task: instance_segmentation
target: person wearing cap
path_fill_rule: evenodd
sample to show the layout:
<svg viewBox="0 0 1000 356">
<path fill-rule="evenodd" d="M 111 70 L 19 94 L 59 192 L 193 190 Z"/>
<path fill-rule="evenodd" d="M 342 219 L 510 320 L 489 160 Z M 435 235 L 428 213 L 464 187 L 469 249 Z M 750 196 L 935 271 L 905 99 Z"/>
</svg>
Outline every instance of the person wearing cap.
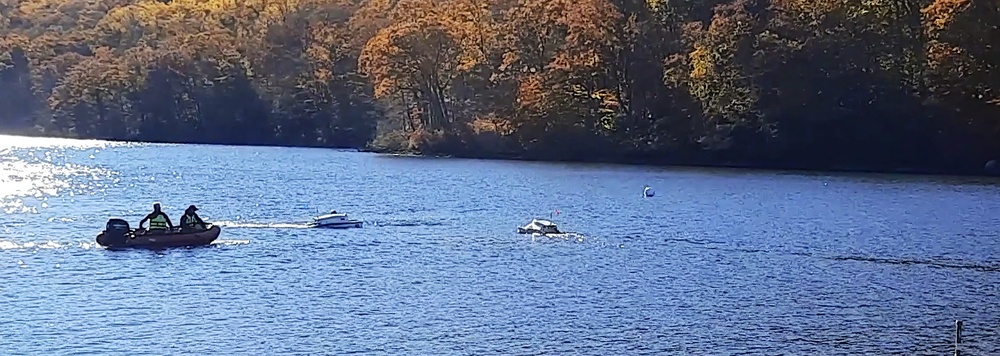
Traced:
<svg viewBox="0 0 1000 356">
<path fill-rule="evenodd" d="M 186 210 L 184 215 L 181 218 L 181 228 L 182 232 L 193 232 L 202 231 L 208 229 L 205 223 L 195 212 L 199 209 L 194 205 L 190 205 Z"/>
<path fill-rule="evenodd" d="M 144 222 L 149 221 L 149 227 L 146 231 L 150 233 L 161 234 L 174 229 L 174 227 L 168 216 L 161 210 L 159 203 L 153 203 L 153 211 L 145 217 L 139 222 L 139 228 L 141 229 Z"/>
</svg>

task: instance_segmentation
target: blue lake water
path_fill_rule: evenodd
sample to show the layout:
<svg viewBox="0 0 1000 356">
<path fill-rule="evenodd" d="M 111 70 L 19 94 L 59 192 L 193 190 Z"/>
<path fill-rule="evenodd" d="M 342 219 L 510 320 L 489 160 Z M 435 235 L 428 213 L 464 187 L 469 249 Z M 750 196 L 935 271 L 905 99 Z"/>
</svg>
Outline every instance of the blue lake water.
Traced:
<svg viewBox="0 0 1000 356">
<path fill-rule="evenodd" d="M 941 355 L 953 351 L 954 320 L 964 320 L 964 355 L 1000 354 L 1000 184 L 992 179 L 695 169 L 403 157 L 320 149 L 144 144 L 0 136 L 0 355 L 112 354 L 133 355 L 285 354 L 528 355 L 565 353 L 594 355 L 865 354 Z M 109 252 L 93 243 L 108 217 L 124 217 L 135 225 L 158 200 L 176 224 L 186 205 L 197 204 L 203 219 L 223 225 L 221 238 L 209 247 Z M 335 209 L 367 222 L 363 229 L 329 230 L 304 228 L 310 216 Z M 568 234 L 557 239 L 515 234 L 516 226 L 551 215 Z M 654 198 L 641 197 L 644 183 L 657 190 Z"/>
</svg>

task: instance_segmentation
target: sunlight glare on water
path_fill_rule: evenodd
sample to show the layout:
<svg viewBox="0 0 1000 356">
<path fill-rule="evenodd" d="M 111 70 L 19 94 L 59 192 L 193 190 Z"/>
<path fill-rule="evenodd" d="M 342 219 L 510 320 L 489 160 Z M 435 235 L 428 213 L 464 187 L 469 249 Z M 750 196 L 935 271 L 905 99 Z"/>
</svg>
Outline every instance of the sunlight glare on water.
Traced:
<svg viewBox="0 0 1000 356">
<path fill-rule="evenodd" d="M 136 144 L 91 140 L 80 140 L 49 138 L 33 138 L 13 136 L 0 136 L 0 213 L 11 215 L 0 228 L 0 249 L 15 246 L 34 248 L 45 248 L 45 238 L 50 238 L 40 229 L 30 229 L 19 237 L 26 240 L 38 239 L 24 244 L 17 244 L 7 239 L 16 229 L 44 224 L 70 224 L 77 220 L 58 214 L 52 215 L 52 211 L 42 212 L 52 204 L 52 198 L 60 198 L 60 204 L 76 204 L 79 198 L 86 200 L 100 199 L 105 190 L 120 184 L 118 173 L 95 160 L 110 148 L 131 146 Z"/>
<path fill-rule="evenodd" d="M 102 189 L 118 183 L 112 170 L 75 163 L 82 154 L 91 157 L 110 147 L 120 147 L 129 145 L 124 143 L 117 144 L 105 141 L 97 141 L 45 138 L 32 138 L 13 136 L 0 136 L 0 210 L 10 214 L 18 212 L 29 213 L 36 213 L 37 209 L 47 207 L 47 198 L 62 194 L 75 195 Z"/>
</svg>

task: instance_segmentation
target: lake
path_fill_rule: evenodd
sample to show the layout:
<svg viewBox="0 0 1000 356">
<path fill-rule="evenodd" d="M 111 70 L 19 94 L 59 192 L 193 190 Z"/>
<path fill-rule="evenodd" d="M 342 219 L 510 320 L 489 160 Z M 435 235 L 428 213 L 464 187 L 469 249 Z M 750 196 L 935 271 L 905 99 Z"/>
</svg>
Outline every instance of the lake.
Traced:
<svg viewBox="0 0 1000 356">
<path fill-rule="evenodd" d="M 209 354 L 585 354 L 589 355 L 870 354 L 942 355 L 953 351 L 954 320 L 963 320 L 963 355 L 1000 354 L 1000 183 L 996 179 L 860 174 L 837 174 L 405 157 L 323 149 L 147 144 L 0 136 L 0 354 L 120 354 L 124 355 Z M 219 240 L 207 247 L 109 252 L 93 242 L 109 217 L 122 217 L 135 226 L 157 200 L 176 225 L 188 204 L 196 204 L 203 219 L 223 226 Z M 309 218 L 332 209 L 366 221 L 362 229 L 333 230 L 305 228 Z M 516 226 L 550 215 L 568 235 L 543 237 L 516 234 Z M 641 196 L 646 183 L 656 190 L 655 198 Z"/>
</svg>

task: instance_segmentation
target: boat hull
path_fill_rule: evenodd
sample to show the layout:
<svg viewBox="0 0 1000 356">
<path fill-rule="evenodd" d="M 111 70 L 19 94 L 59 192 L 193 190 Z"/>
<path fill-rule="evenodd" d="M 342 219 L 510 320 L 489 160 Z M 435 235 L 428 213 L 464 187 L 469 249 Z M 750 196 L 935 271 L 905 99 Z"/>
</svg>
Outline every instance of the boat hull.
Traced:
<svg viewBox="0 0 1000 356">
<path fill-rule="evenodd" d="M 355 228 L 360 228 L 364 225 L 362 221 L 340 221 L 338 222 L 331 222 L 327 223 L 319 222 L 314 222 L 309 226 L 316 228 L 334 228 L 338 229 Z"/>
<path fill-rule="evenodd" d="M 557 234 L 561 234 L 561 232 L 555 231 L 549 231 L 547 232 L 542 230 L 534 229 L 530 229 L 518 228 L 518 234 L 535 234 L 542 235 Z"/>
<path fill-rule="evenodd" d="M 130 233 L 128 238 L 124 239 L 124 242 L 116 243 L 105 237 L 105 233 L 103 232 L 97 236 L 96 241 L 99 245 L 109 248 L 156 248 L 179 247 L 208 245 L 217 239 L 221 233 L 221 228 L 216 225 L 211 225 L 208 230 L 191 233 L 174 232 L 165 234 L 156 234 L 140 233 L 136 234 L 135 230 Z"/>
<path fill-rule="evenodd" d="M 548 220 L 540 219 L 533 219 L 532 222 L 527 225 L 518 227 L 516 231 L 520 234 L 557 234 L 561 233 L 558 229 L 554 223 Z"/>
</svg>

